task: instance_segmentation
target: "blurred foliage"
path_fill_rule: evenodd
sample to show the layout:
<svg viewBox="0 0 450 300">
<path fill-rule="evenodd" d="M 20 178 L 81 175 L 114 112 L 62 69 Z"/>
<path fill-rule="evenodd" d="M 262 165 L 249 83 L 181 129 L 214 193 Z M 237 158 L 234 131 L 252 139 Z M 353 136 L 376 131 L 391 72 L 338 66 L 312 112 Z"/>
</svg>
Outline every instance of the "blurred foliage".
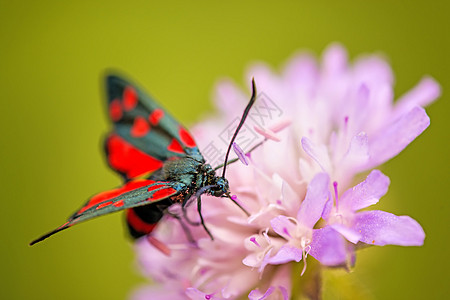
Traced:
<svg viewBox="0 0 450 300">
<path fill-rule="evenodd" d="M 131 245 L 124 234 L 122 214 L 117 214 L 80 225 L 32 248 L 27 246 L 30 240 L 59 225 L 92 194 L 119 185 L 119 179 L 107 168 L 102 155 L 100 137 L 104 136 L 109 126 L 106 120 L 101 80 L 106 69 L 115 68 L 130 74 L 158 99 L 178 118 L 188 125 L 212 110 L 211 97 L 215 82 L 222 77 L 230 77 L 243 86 L 242 74 L 250 62 L 262 59 L 276 68 L 297 50 L 307 49 L 319 55 L 330 42 L 339 41 L 347 47 L 352 58 L 361 53 L 380 52 L 389 58 L 397 77 L 396 96 L 408 90 L 425 74 L 433 75 L 442 85 L 444 91 L 450 86 L 448 17 L 450 4 L 446 1 L 371 1 L 229 1 L 225 3 L 174 1 L 16 1 L 0 0 L 0 83 L 2 94 L 1 141 L 0 149 L 2 202 L 0 299 L 125 299 L 136 286 L 145 282 L 137 270 Z M 398 157 L 386 164 L 383 170 L 392 179 L 392 187 L 377 207 L 399 214 L 408 214 L 420 221 L 427 234 L 425 246 L 420 248 L 382 247 L 361 251 L 353 273 L 340 275 L 340 283 L 351 277 L 356 278 L 378 299 L 435 299 L 450 295 L 446 274 L 449 268 L 447 256 L 448 247 L 449 127 L 449 102 L 444 92 L 444 97 L 427 109 L 432 121 L 431 127 Z"/>
</svg>

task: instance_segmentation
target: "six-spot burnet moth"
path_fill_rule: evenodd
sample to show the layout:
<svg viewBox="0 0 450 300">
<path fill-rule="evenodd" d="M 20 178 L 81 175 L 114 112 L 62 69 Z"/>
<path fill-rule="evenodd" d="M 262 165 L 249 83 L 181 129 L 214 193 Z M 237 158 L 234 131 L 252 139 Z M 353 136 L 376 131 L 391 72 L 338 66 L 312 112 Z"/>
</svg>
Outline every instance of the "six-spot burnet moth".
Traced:
<svg viewBox="0 0 450 300">
<path fill-rule="evenodd" d="M 229 183 L 225 177 L 226 167 L 237 159 L 227 160 L 235 139 L 256 99 L 256 89 L 254 80 L 252 80 L 252 95 L 230 142 L 223 164 L 214 168 L 206 162 L 190 133 L 156 102 L 136 86 L 118 76 L 112 75 L 106 77 L 109 116 L 115 127 L 105 140 L 105 148 L 108 164 L 123 177 L 124 183 L 122 187 L 101 193 L 92 197 L 61 226 L 31 242 L 30 245 L 37 243 L 56 233 L 88 219 L 125 209 L 128 227 L 131 235 L 136 238 L 150 233 L 170 206 L 175 203 L 181 203 L 183 210 L 190 200 L 197 200 L 197 207 L 201 224 L 212 239 L 213 237 L 205 225 L 201 211 L 201 196 L 205 194 L 228 198 L 248 214 L 230 194 Z M 223 167 L 222 176 L 216 176 L 216 170 Z"/>
</svg>

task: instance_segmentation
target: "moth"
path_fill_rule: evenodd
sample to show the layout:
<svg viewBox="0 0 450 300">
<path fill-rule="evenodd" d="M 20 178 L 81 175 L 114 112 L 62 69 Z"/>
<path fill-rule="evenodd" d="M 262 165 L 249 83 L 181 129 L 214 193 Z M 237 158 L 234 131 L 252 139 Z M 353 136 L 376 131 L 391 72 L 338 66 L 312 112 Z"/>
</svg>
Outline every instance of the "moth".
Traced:
<svg viewBox="0 0 450 300">
<path fill-rule="evenodd" d="M 137 238 L 151 233 L 169 207 L 175 203 L 180 203 L 184 209 L 192 200 L 196 201 L 201 224 L 212 239 L 213 237 L 205 224 L 201 210 L 201 196 L 206 194 L 229 199 L 247 213 L 230 194 L 230 187 L 225 175 L 227 165 L 238 159 L 227 160 L 235 139 L 256 99 L 256 85 L 252 79 L 252 96 L 233 135 L 227 150 L 224 163 L 214 168 L 206 162 L 191 134 L 159 104 L 135 85 L 116 75 L 111 75 L 106 78 L 109 117 L 113 123 L 113 130 L 105 139 L 105 151 L 109 166 L 123 177 L 123 185 L 118 188 L 100 193 L 92 197 L 62 225 L 30 243 L 32 245 L 76 224 L 93 218 L 118 211 L 126 210 L 126 218 L 129 231 L 132 237 Z M 216 175 L 216 170 L 223 168 L 221 176 Z"/>
</svg>

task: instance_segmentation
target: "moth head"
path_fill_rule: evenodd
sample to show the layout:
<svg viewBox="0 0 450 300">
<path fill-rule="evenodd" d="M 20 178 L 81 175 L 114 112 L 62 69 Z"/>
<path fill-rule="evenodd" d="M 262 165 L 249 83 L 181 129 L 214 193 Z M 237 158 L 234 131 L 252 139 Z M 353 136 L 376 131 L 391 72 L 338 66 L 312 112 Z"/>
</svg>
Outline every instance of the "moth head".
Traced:
<svg viewBox="0 0 450 300">
<path fill-rule="evenodd" d="M 211 188 L 211 194 L 214 196 L 219 197 L 229 192 L 229 183 L 227 179 L 222 177 L 214 177 L 216 178 L 216 182 L 215 183 Z"/>
</svg>

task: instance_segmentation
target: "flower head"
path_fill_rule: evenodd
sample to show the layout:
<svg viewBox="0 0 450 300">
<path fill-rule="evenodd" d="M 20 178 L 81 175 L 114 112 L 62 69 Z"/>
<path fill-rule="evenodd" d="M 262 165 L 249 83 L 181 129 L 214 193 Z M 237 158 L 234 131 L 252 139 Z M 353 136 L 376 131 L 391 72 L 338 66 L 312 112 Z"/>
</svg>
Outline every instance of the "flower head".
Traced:
<svg viewBox="0 0 450 300">
<path fill-rule="evenodd" d="M 247 130 L 240 133 L 233 148 L 238 158 L 248 166 L 237 164 L 229 166 L 227 175 L 234 198 L 251 215 L 248 216 L 227 198 L 202 197 L 203 217 L 214 238 L 212 241 L 201 226 L 187 225 L 195 242 L 189 241 L 179 220 L 166 216 L 152 234 L 170 249 L 170 256 L 151 245 L 145 238 L 138 241 L 136 246 L 142 270 L 161 285 L 144 289 L 135 294 L 135 299 L 163 298 L 218 299 L 233 299 L 246 295 L 251 299 L 289 299 L 291 295 L 293 263 L 303 261 L 303 272 L 296 277 L 299 281 L 305 269 L 308 255 L 312 256 L 324 266 L 354 265 L 356 248 L 361 244 L 378 245 L 394 244 L 403 246 L 422 245 L 425 233 L 417 222 L 406 216 L 397 216 L 383 211 L 359 211 L 376 203 L 388 191 L 389 179 L 378 170 L 372 171 L 363 182 L 351 187 L 356 174 L 369 170 L 397 155 L 429 125 L 429 119 L 422 107 L 435 99 L 440 93 L 438 84 L 431 78 L 425 78 L 412 90 L 394 103 L 392 90 L 393 78 L 390 68 L 384 60 L 376 56 L 365 57 L 350 65 L 343 47 L 334 45 L 325 51 L 321 65 L 309 55 L 301 54 L 291 59 L 279 75 L 263 64 L 250 69 L 249 78 L 254 77 L 260 92 L 247 122 Z M 209 147 L 213 139 L 240 115 L 248 97 L 231 82 L 224 82 L 218 86 L 216 101 L 222 118 L 209 119 L 197 125 L 193 131 L 201 150 Z M 247 142 L 251 136 L 259 136 L 268 140 L 249 154 L 243 154 L 252 147 Z M 195 207 L 188 207 L 189 220 L 200 219 Z M 206 155 L 210 151 L 203 151 L 205 158 L 214 164 L 214 158 Z"/>
</svg>

